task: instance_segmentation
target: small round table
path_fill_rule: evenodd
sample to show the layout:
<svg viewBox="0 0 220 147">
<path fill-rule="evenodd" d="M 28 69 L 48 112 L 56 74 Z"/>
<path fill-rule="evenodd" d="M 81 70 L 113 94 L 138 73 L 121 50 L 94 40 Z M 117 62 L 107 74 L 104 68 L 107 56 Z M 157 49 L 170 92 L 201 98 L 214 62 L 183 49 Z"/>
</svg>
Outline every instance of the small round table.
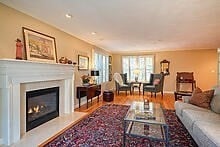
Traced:
<svg viewBox="0 0 220 147">
<path fill-rule="evenodd" d="M 103 100 L 107 102 L 110 102 L 114 100 L 114 94 L 112 90 L 105 90 L 103 93 Z"/>
<path fill-rule="evenodd" d="M 134 95 L 134 88 L 138 88 L 139 92 L 139 96 L 140 94 L 140 90 L 142 82 L 134 81 L 135 82 L 131 82 L 132 92 Z"/>
</svg>

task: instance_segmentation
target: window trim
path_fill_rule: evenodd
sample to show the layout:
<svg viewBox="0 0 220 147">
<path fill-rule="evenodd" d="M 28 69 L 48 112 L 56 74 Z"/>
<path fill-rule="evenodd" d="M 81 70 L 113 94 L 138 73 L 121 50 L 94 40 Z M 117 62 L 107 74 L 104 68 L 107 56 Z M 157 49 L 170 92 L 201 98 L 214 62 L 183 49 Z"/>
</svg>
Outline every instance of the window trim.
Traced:
<svg viewBox="0 0 220 147">
<path fill-rule="evenodd" d="M 109 55 L 98 50 L 93 50 L 93 63 L 92 68 L 95 69 L 96 69 L 95 66 L 95 54 L 102 55 L 102 57 L 105 56 L 105 63 L 101 64 L 106 66 L 104 67 L 108 69 L 105 70 L 105 76 L 103 76 L 101 72 L 103 71 L 101 71 L 103 68 L 103 66 L 101 70 L 99 69 L 98 68 L 100 75 L 101 76 L 102 76 L 101 80 L 100 81 L 100 77 L 97 77 L 98 82 L 99 84 L 108 82 L 109 80 L 109 66 L 108 68 L 109 62 L 108 63 L 109 59 Z M 103 58 L 102 59 L 103 61 Z"/>
<path fill-rule="evenodd" d="M 122 55 L 121 58 L 121 65 L 122 73 L 124 73 L 123 68 L 123 57 L 139 57 L 137 58 L 142 57 L 150 57 L 154 59 L 152 61 L 153 63 L 152 69 L 153 67 L 152 72 L 155 73 L 155 55 L 154 54 L 150 54 L 148 55 Z M 130 73 L 128 79 L 131 79 L 131 76 Z M 129 63 L 129 72 L 130 70 L 130 61 Z M 145 70 L 146 72 L 146 68 L 145 66 Z M 138 62 L 137 60 L 136 62 Z"/>
</svg>

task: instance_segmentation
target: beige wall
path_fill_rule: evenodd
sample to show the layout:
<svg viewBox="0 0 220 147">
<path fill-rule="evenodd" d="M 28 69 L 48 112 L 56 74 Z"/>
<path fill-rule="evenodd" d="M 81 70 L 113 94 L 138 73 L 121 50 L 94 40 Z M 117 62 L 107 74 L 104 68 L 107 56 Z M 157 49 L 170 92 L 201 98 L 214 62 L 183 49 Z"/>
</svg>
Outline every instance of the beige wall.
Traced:
<svg viewBox="0 0 220 147">
<path fill-rule="evenodd" d="M 150 53 L 144 53 L 146 54 L 150 54 L 155 56 L 155 72 L 158 73 L 160 72 L 160 62 L 164 59 L 170 61 L 170 75 L 165 77 L 165 81 L 164 90 L 167 91 L 174 91 L 175 89 L 175 84 L 176 72 L 186 71 L 193 72 L 194 72 L 194 76 L 199 87 L 205 90 L 210 88 L 217 84 L 217 49 L 210 49 L 208 50 L 196 50 L 174 51 L 158 52 Z M 113 54 L 113 73 L 116 72 L 122 72 L 122 64 L 121 59 L 122 55 L 139 55 L 137 54 Z"/>
<path fill-rule="evenodd" d="M 92 58 L 92 49 L 96 48 L 96 47 L 64 32 L 57 29 L 34 18 L 22 13 L 17 11 L 2 4 L 0 4 L 0 21 L 1 19 L 0 28 L 0 58 L 15 58 L 15 39 L 19 38 L 23 40 L 22 31 L 22 27 L 26 27 L 47 34 L 56 38 L 57 54 L 58 59 L 63 56 L 64 56 L 77 62 L 77 58 L 78 54 L 89 56 L 91 61 Z M 168 76 L 166 76 L 165 83 L 165 91 L 174 91 L 175 87 L 175 75 L 177 71 L 193 71 L 197 82 L 197 85 L 203 89 L 207 89 L 211 87 L 217 83 L 217 53 L 216 49 L 212 49 L 208 50 L 199 50 L 191 51 L 193 50 L 183 51 L 155 52 L 156 53 L 144 53 L 147 54 L 151 54 L 155 55 L 155 72 L 160 72 L 160 66 L 159 62 L 165 58 L 171 62 L 170 66 L 170 70 L 171 74 Z M 114 54 L 112 63 L 113 67 L 113 72 L 122 72 L 121 54 Z M 80 86 L 80 76 L 89 72 L 85 71 L 86 72 L 76 70 L 76 79 L 75 84 Z M 109 53 L 101 49 L 97 50 L 108 54 Z M 91 62 L 90 63 L 91 68 Z"/>
<path fill-rule="evenodd" d="M 20 38 L 23 43 L 22 27 L 26 27 L 39 32 L 55 37 L 56 40 L 57 56 L 58 59 L 64 56 L 73 61 L 78 62 L 78 54 L 82 55 L 89 56 L 90 68 L 92 67 L 92 55 L 93 49 L 95 49 L 99 51 L 109 55 L 111 53 L 109 53 L 104 50 L 94 46 L 73 36 L 66 33 L 52 26 L 38 20 L 32 17 L 18 11 L 14 9 L 8 7 L 0 3 L 0 21 L 1 19 L 0 26 L 0 58 L 15 58 L 15 43 L 16 38 Z M 78 71 L 76 68 L 75 73 L 75 85 L 81 85 L 81 81 L 80 77 L 84 74 L 88 74 L 90 72 L 88 71 Z M 75 104 L 78 104 L 78 102 L 75 98 Z M 105 89 L 105 84 L 103 84 L 103 89 Z"/>
</svg>

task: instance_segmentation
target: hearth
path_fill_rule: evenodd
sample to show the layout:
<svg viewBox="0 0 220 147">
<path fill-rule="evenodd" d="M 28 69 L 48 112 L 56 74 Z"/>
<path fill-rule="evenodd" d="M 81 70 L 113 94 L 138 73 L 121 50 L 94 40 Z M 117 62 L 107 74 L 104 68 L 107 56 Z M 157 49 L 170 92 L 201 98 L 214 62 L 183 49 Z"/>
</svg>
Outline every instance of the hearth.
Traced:
<svg viewBox="0 0 220 147">
<path fill-rule="evenodd" d="M 54 87 L 52 88 L 42 89 L 31 91 L 26 92 L 26 131 L 28 131 L 50 120 L 54 118 L 59 116 L 59 87 Z"/>
</svg>

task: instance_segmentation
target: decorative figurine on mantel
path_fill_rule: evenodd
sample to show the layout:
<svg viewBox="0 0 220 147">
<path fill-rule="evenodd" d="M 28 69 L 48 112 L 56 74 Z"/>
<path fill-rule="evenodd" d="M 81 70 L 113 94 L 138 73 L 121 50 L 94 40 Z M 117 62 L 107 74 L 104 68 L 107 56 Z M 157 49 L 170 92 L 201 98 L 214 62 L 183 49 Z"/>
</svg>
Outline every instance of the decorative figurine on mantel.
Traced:
<svg viewBox="0 0 220 147">
<path fill-rule="evenodd" d="M 68 63 L 68 59 L 66 57 L 62 57 L 59 59 L 59 63 L 66 64 Z"/>
<path fill-rule="evenodd" d="M 59 60 L 59 63 L 64 64 L 72 64 L 72 60 L 70 60 L 65 57 L 61 57 Z"/>
<path fill-rule="evenodd" d="M 17 38 L 16 41 L 16 59 L 22 60 L 22 51 L 23 45 L 20 39 Z"/>
</svg>

